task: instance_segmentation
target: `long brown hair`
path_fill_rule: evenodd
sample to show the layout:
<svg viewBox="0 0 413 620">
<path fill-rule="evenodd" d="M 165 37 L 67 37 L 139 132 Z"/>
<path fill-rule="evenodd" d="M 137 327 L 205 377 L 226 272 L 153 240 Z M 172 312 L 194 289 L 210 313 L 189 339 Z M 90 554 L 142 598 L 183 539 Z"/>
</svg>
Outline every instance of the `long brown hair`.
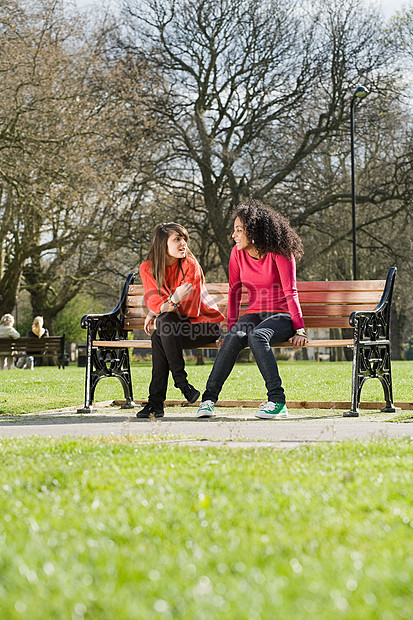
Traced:
<svg viewBox="0 0 413 620">
<path fill-rule="evenodd" d="M 147 258 L 151 263 L 152 274 L 155 279 L 160 292 L 165 283 L 165 271 L 167 251 L 167 243 L 171 233 L 176 233 L 184 238 L 188 244 L 189 235 L 186 229 L 180 224 L 174 222 L 160 223 L 156 226 Z M 182 270 L 182 264 L 186 259 L 177 259 L 180 263 L 177 274 L 180 267 Z M 187 248 L 187 254 L 196 260 L 189 248 Z"/>
</svg>

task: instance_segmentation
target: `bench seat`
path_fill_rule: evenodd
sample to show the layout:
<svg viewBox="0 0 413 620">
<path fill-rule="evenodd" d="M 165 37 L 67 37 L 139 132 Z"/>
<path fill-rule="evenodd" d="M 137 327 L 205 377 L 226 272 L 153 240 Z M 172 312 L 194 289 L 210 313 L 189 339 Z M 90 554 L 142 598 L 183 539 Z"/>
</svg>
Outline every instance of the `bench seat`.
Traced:
<svg viewBox="0 0 413 620">
<path fill-rule="evenodd" d="M 130 340 L 124 340 L 112 341 L 96 340 L 92 342 L 93 347 L 114 348 L 121 348 L 125 347 L 130 348 L 134 348 L 151 349 L 151 342 L 149 339 L 143 340 L 137 340 L 134 339 Z M 319 348 L 320 347 L 336 347 L 351 346 L 355 343 L 353 339 L 345 339 L 333 340 L 327 339 L 315 340 L 315 339 L 308 342 L 305 347 Z M 278 344 L 276 348 L 293 348 L 289 342 L 285 342 Z M 206 345 L 201 348 L 205 349 L 217 349 L 216 344 L 212 343 L 213 344 Z"/>
</svg>

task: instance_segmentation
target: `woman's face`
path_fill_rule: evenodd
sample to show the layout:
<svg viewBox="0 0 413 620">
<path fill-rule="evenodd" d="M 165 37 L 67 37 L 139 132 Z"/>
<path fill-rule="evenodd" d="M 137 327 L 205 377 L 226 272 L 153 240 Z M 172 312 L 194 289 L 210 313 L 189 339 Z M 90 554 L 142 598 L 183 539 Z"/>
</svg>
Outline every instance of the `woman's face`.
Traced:
<svg viewBox="0 0 413 620">
<path fill-rule="evenodd" d="M 176 232 L 172 232 L 169 236 L 167 243 L 167 254 L 169 258 L 176 259 L 180 259 L 185 258 L 187 251 L 187 242 L 183 236 Z"/>
<path fill-rule="evenodd" d="M 246 235 L 244 227 L 240 218 L 238 216 L 234 222 L 234 230 L 232 234 L 232 237 L 236 244 L 237 250 L 245 250 L 251 248 L 252 244 Z"/>
</svg>

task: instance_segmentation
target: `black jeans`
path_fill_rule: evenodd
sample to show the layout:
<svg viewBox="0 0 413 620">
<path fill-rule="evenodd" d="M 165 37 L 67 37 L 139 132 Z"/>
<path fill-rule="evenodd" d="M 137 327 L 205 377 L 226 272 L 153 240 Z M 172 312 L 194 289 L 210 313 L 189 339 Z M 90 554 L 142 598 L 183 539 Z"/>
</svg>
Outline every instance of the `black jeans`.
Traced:
<svg viewBox="0 0 413 620">
<path fill-rule="evenodd" d="M 166 312 L 159 315 L 156 320 L 156 329 L 152 334 L 152 378 L 149 388 L 149 401 L 154 404 L 162 405 L 166 397 L 169 369 L 172 374 L 175 386 L 182 389 L 187 383 L 187 375 L 183 355 L 183 349 L 201 347 L 214 342 L 220 337 L 220 323 L 191 323 L 187 317 L 183 317 L 173 312 Z"/>
<path fill-rule="evenodd" d="M 254 356 L 260 371 L 265 381 L 269 401 L 285 403 L 285 396 L 276 360 L 270 347 L 286 341 L 293 336 L 295 332 L 290 315 L 283 313 L 274 314 L 267 312 L 246 314 L 240 318 L 227 335 L 218 354 L 207 382 L 206 389 L 202 397 L 202 401 L 209 400 L 216 402 L 223 385 L 232 370 L 240 351 L 249 346 Z"/>
</svg>

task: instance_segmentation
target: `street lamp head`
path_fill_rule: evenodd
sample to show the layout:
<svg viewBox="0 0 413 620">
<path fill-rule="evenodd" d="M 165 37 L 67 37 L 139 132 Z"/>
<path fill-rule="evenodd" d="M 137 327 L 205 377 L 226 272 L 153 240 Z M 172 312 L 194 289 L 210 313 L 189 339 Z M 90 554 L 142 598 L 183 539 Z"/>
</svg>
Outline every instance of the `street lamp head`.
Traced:
<svg viewBox="0 0 413 620">
<path fill-rule="evenodd" d="M 369 93 L 369 92 L 364 86 L 360 85 L 358 85 L 355 90 L 353 94 L 353 100 L 357 98 L 358 99 L 364 99 Z"/>
</svg>

